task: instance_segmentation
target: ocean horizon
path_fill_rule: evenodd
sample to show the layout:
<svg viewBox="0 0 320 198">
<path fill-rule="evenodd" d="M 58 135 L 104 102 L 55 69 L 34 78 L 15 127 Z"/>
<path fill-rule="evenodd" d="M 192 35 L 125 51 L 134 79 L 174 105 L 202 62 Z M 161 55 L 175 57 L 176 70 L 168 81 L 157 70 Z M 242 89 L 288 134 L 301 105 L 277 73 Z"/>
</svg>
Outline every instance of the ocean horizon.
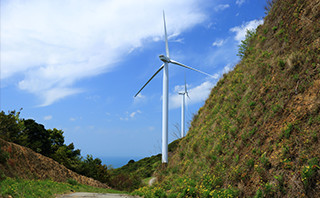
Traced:
<svg viewBox="0 0 320 198">
<path fill-rule="evenodd" d="M 136 157 L 129 156 L 105 156 L 101 157 L 97 157 L 102 160 L 102 164 L 104 164 L 108 166 L 112 165 L 112 168 L 119 168 L 127 164 L 130 160 L 139 161 L 139 160 L 145 158 L 145 157 L 134 156 Z"/>
</svg>

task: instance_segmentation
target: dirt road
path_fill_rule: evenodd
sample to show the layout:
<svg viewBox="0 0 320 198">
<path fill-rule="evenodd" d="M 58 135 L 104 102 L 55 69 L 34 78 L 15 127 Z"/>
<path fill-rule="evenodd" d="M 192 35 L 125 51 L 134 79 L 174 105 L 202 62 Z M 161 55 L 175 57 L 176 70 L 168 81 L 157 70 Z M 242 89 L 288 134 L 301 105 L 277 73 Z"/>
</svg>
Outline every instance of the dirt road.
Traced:
<svg viewBox="0 0 320 198">
<path fill-rule="evenodd" d="M 123 194 L 119 194 L 103 193 L 105 194 L 97 193 L 87 193 L 77 192 L 79 193 L 75 193 L 64 195 L 59 196 L 56 198 L 139 198 L 135 196 L 133 196 Z"/>
</svg>

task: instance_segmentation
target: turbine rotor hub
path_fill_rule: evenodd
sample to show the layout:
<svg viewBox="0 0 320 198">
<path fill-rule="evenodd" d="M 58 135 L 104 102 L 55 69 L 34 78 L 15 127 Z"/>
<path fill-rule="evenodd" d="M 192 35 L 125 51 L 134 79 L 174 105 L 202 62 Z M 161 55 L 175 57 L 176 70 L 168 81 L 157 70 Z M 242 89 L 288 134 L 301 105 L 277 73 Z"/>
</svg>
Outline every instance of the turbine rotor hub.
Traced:
<svg viewBox="0 0 320 198">
<path fill-rule="evenodd" d="M 164 55 L 159 55 L 160 60 L 164 62 L 165 63 L 170 63 L 171 62 L 170 58 Z"/>
</svg>

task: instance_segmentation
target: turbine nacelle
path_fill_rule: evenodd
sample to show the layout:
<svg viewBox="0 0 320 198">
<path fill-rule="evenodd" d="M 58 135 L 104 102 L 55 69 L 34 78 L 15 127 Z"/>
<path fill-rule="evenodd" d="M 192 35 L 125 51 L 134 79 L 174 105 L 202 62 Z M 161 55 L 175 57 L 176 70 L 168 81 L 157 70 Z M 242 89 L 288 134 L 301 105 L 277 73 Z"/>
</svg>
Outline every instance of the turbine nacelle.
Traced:
<svg viewBox="0 0 320 198">
<path fill-rule="evenodd" d="M 160 60 L 164 62 L 165 63 L 170 63 L 171 62 L 170 58 L 164 55 L 159 55 Z"/>
</svg>

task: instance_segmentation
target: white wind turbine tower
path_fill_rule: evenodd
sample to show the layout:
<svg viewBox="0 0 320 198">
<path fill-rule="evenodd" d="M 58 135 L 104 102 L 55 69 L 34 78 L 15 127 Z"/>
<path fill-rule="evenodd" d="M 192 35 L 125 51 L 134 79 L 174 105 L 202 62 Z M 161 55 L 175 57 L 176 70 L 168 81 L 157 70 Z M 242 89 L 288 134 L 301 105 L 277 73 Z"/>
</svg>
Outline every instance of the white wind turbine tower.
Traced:
<svg viewBox="0 0 320 198">
<path fill-rule="evenodd" d="M 186 95 L 189 99 L 188 91 L 187 93 L 186 78 L 185 81 L 184 92 L 179 92 L 179 95 L 182 95 L 181 111 L 181 137 L 182 139 L 185 135 L 185 97 Z"/>
<path fill-rule="evenodd" d="M 168 163 L 168 67 L 169 63 L 175 64 L 195 71 L 199 72 L 208 76 L 212 77 L 212 75 L 206 73 L 183 64 L 173 60 L 169 58 L 169 54 L 168 41 L 166 27 L 165 14 L 163 10 L 164 29 L 165 43 L 166 51 L 166 55 L 159 55 L 160 60 L 164 63 L 161 66 L 154 74 L 143 86 L 137 93 L 135 96 L 136 97 L 149 82 L 163 69 L 164 69 L 163 74 L 163 95 L 162 100 L 163 98 L 162 113 L 162 163 L 164 164 Z"/>
</svg>

